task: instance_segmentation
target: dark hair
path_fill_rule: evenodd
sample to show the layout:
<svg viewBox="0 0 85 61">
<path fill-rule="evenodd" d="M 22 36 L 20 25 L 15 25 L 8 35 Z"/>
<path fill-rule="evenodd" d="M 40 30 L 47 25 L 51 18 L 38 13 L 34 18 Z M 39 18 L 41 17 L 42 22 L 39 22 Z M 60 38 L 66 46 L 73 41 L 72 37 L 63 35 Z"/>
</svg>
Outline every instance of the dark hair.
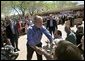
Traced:
<svg viewBox="0 0 85 61">
<path fill-rule="evenodd" d="M 63 40 L 59 42 L 56 49 L 55 48 L 55 52 L 54 59 L 63 60 L 82 60 L 80 50 L 72 43 L 68 41 L 64 40 Z"/>
<path fill-rule="evenodd" d="M 59 30 L 57 30 L 57 34 L 61 36 L 62 36 L 62 32 Z"/>
<path fill-rule="evenodd" d="M 83 26 L 80 25 L 79 24 L 78 29 L 83 31 Z"/>
</svg>

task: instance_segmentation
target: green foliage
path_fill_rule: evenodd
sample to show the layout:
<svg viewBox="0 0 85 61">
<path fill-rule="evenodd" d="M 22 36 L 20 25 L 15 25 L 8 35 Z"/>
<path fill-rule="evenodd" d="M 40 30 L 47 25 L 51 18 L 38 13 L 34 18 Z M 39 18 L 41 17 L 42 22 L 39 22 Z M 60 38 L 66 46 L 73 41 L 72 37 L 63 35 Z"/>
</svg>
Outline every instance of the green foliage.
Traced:
<svg viewBox="0 0 85 61">
<path fill-rule="evenodd" d="M 41 13 L 41 12 L 48 12 L 48 11 L 52 11 L 52 10 L 59 10 L 59 9 L 63 9 L 63 8 L 75 7 L 77 5 L 77 3 L 74 3 L 70 1 L 53 1 L 53 2 L 45 2 L 45 1 L 1 1 L 1 13 L 3 13 L 3 14 L 10 14 L 11 10 L 15 10 L 18 14 L 22 14 L 24 16 L 27 13 L 32 15 L 37 13 Z M 21 11 L 19 12 L 19 11 Z M 18 10 L 17 10 L 18 9 Z M 21 13 L 20 13 L 21 12 Z"/>
</svg>

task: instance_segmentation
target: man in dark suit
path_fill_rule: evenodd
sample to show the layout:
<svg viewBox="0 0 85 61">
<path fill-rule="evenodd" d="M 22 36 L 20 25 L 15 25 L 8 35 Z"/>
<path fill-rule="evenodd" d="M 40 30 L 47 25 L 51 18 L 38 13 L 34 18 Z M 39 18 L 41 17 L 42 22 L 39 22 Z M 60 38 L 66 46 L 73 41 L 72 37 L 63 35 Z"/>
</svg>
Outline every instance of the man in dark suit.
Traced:
<svg viewBox="0 0 85 61">
<path fill-rule="evenodd" d="M 8 18 L 7 20 L 6 33 L 7 38 L 9 38 L 12 44 L 15 49 L 15 51 L 19 51 L 18 46 L 18 30 L 16 24 L 13 24 Z"/>
<path fill-rule="evenodd" d="M 51 34 L 51 36 L 53 31 L 53 35 L 55 31 L 55 27 L 57 29 L 58 28 L 57 25 L 57 21 L 53 18 L 51 14 L 50 15 L 48 19 L 47 18 L 47 23 L 46 27 L 49 31 Z"/>
</svg>

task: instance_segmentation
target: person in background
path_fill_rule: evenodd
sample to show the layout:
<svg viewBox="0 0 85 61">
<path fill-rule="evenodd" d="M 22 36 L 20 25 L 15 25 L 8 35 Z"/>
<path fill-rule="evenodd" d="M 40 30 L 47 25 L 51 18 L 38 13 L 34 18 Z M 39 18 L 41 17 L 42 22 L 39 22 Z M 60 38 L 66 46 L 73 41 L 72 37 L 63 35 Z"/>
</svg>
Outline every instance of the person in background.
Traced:
<svg viewBox="0 0 85 61">
<path fill-rule="evenodd" d="M 82 53 L 82 57 L 84 60 L 84 34 L 81 39 L 81 44 L 82 46 L 81 45 Z"/>
<path fill-rule="evenodd" d="M 81 43 L 81 39 L 84 33 L 83 30 L 83 28 L 80 24 L 77 28 L 76 35 L 77 40 L 75 41 L 77 41 L 77 45 Z"/>
<path fill-rule="evenodd" d="M 48 29 L 52 36 L 52 32 L 54 35 L 55 29 L 58 29 L 57 25 L 57 21 L 52 17 L 52 14 L 50 14 L 48 18 L 46 28 Z"/>
<path fill-rule="evenodd" d="M 65 26 L 65 31 L 67 34 L 66 40 L 71 42 L 76 45 L 76 36 L 72 30 L 71 31 L 70 26 Z"/>
<path fill-rule="evenodd" d="M 7 19 L 7 21 L 6 34 L 7 38 L 10 39 L 11 42 L 13 47 L 15 48 L 15 51 L 19 51 L 18 46 L 18 30 L 15 22 L 14 21 L 9 19 L 8 21 Z"/>
<path fill-rule="evenodd" d="M 60 30 L 56 30 L 54 33 L 54 43 L 59 42 L 61 40 L 63 40 L 62 36 L 62 32 Z"/>
<path fill-rule="evenodd" d="M 20 17 L 17 23 L 17 25 L 19 36 L 21 33 L 21 20 Z"/>
<path fill-rule="evenodd" d="M 27 31 L 28 27 L 32 25 L 33 24 L 31 19 L 29 18 L 31 17 L 26 16 L 25 19 L 25 33 L 27 33 Z"/>
</svg>

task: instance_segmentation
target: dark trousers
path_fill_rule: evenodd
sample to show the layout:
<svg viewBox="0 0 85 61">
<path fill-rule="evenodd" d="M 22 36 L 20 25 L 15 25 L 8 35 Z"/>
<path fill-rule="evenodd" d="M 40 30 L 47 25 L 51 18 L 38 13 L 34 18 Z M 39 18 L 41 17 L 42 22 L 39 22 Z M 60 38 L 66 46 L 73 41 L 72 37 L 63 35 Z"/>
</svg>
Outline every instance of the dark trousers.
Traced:
<svg viewBox="0 0 85 61">
<path fill-rule="evenodd" d="M 14 48 L 18 48 L 18 36 L 14 35 L 13 34 L 11 39 L 10 37 L 10 40 L 12 44 L 12 45 Z"/>
<path fill-rule="evenodd" d="M 35 50 L 28 45 L 30 44 L 27 44 L 27 60 L 31 60 L 32 58 L 33 53 Z M 39 55 L 36 51 L 37 57 L 38 60 L 42 60 L 42 55 Z M 35 46 L 42 47 L 42 43 L 40 43 L 37 45 Z"/>
<path fill-rule="evenodd" d="M 55 30 L 55 27 L 49 27 L 49 31 L 52 36 L 52 31 L 54 35 Z"/>
</svg>

